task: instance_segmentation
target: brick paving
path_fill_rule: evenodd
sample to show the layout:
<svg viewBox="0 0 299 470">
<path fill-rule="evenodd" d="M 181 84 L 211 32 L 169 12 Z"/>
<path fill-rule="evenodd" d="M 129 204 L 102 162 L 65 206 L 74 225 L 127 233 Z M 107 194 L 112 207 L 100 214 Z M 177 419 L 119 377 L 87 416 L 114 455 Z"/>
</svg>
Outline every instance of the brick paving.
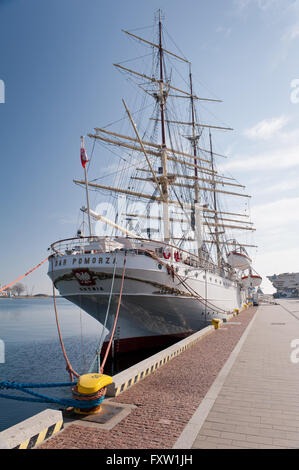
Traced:
<svg viewBox="0 0 299 470">
<path fill-rule="evenodd" d="M 140 382 L 117 397 L 112 399 L 114 402 L 131 404 L 136 406 L 127 417 L 110 430 L 105 430 L 78 424 L 70 424 L 62 432 L 37 447 L 41 449 L 160 449 L 171 449 L 201 402 L 251 320 L 256 312 L 257 308 L 252 307 L 243 311 L 230 322 L 226 323 L 219 329 L 204 337 L 194 345 Z M 232 437 L 225 437 L 225 431 L 218 428 L 215 435 L 215 430 L 207 431 L 203 437 L 199 436 L 197 442 L 204 441 L 209 437 L 209 446 L 213 438 L 221 437 L 223 443 L 235 441 Z M 242 396 L 237 398 L 242 401 Z"/>
<path fill-rule="evenodd" d="M 280 301 L 280 305 L 270 306 L 261 306 L 247 337 L 210 411 L 193 444 L 192 449 L 242 448 L 273 449 L 299 448 L 299 363 L 291 362 L 291 341 L 297 339 L 299 344 L 299 301 L 289 299 Z"/>
</svg>

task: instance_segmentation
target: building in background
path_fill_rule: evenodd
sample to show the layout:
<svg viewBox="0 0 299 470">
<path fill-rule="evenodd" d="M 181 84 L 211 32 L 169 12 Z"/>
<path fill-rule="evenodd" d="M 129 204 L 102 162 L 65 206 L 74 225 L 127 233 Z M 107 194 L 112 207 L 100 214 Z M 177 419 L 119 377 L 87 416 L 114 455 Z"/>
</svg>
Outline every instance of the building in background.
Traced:
<svg viewBox="0 0 299 470">
<path fill-rule="evenodd" d="M 275 298 L 282 297 L 299 297 L 299 273 L 283 273 L 278 275 L 275 274 L 271 276 L 267 276 L 267 277 L 276 289 L 278 291 L 274 295 Z"/>
</svg>

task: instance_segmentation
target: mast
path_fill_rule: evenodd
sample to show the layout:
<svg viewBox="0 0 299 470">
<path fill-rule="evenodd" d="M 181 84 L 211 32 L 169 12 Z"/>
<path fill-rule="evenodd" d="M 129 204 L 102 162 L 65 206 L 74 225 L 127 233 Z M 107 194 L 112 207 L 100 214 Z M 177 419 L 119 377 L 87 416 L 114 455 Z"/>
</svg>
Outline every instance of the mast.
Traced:
<svg viewBox="0 0 299 470">
<path fill-rule="evenodd" d="M 89 236 L 92 236 L 91 222 L 90 213 L 90 203 L 89 199 L 88 182 L 87 172 L 86 165 L 86 161 L 84 165 L 83 164 L 84 169 L 85 181 L 86 195 L 86 199 L 88 211 L 88 216 L 89 232 Z M 82 151 L 83 150 L 85 154 L 84 141 L 84 136 L 81 136 L 81 153 Z"/>
<path fill-rule="evenodd" d="M 137 86 L 155 99 L 158 115 L 149 119 L 160 123 L 158 131 L 159 136 L 157 141 L 156 134 L 148 138 L 139 134 L 137 127 L 129 110 L 123 100 L 124 105 L 134 131 L 135 135 L 127 135 L 111 130 L 95 127 L 95 134 L 88 134 L 89 137 L 96 139 L 108 146 L 119 147 L 126 150 L 133 151 L 138 165 L 138 153 L 141 158 L 140 165 L 145 164 L 144 168 L 135 168 L 139 172 L 145 172 L 146 176 L 138 174 L 130 177 L 134 180 L 148 182 L 154 186 L 154 193 L 147 183 L 142 189 L 134 191 L 129 187 L 113 187 L 86 181 L 74 180 L 78 184 L 101 190 L 129 195 L 136 199 L 157 201 L 162 210 L 158 217 L 145 216 L 139 215 L 139 217 L 162 220 L 163 232 L 161 239 L 166 243 L 170 243 L 174 234 L 170 231 L 172 222 L 188 223 L 194 233 L 195 251 L 199 258 L 203 257 L 203 243 L 210 243 L 216 246 L 218 267 L 222 265 L 221 246 L 225 243 L 220 236 L 224 228 L 254 231 L 249 221 L 237 219 L 223 218 L 224 215 L 233 216 L 248 217 L 248 215 L 229 212 L 220 212 L 216 193 L 226 196 L 251 197 L 224 186 L 246 188 L 234 179 L 218 174 L 215 168 L 214 157 L 227 157 L 213 152 L 212 143 L 211 129 L 225 131 L 233 129 L 227 127 L 219 126 L 197 121 L 196 108 L 196 100 L 202 100 L 216 102 L 222 101 L 196 96 L 193 86 L 191 65 L 189 61 L 174 54 L 163 47 L 164 39 L 162 35 L 162 14 L 160 9 L 156 21 L 157 27 L 157 41 L 152 43 L 134 34 L 124 31 L 128 35 L 155 48 L 156 52 L 156 73 L 146 75 L 140 71 L 136 71 L 119 64 L 114 64 L 120 72 L 133 75 L 133 80 L 138 80 Z M 168 54 L 189 64 L 189 83 L 188 90 L 183 90 L 176 88 L 171 84 L 167 73 L 165 61 Z M 191 122 L 168 120 L 168 109 L 166 101 L 169 95 L 178 98 L 186 98 L 192 104 L 189 108 Z M 171 125 L 178 125 L 189 126 L 189 135 L 184 136 L 189 140 L 189 149 L 185 149 L 176 143 L 168 142 L 167 129 Z M 172 217 L 169 209 L 175 205 L 182 208 L 187 220 L 180 220 Z M 199 146 L 199 140 L 205 127 L 209 129 L 209 144 L 206 149 Z M 203 240 L 203 230 L 204 226 L 215 227 L 210 240 Z M 200 206 L 202 196 L 211 192 L 212 203 Z M 189 189 L 181 192 L 181 198 L 176 193 L 176 187 Z M 152 161 L 158 159 L 158 171 Z M 212 221 L 202 220 L 203 215 Z M 189 201 L 189 190 L 192 194 Z M 177 169 L 179 164 L 182 171 Z M 172 191 L 176 196 L 172 198 Z M 134 217 L 138 214 L 129 214 Z M 88 210 L 88 215 L 93 211 Z"/>
<path fill-rule="evenodd" d="M 194 162 L 197 166 L 197 145 L 198 135 L 196 134 L 195 117 L 194 101 L 193 92 L 192 77 L 191 68 L 191 64 L 190 67 L 189 75 L 190 85 L 190 96 L 191 102 L 192 124 L 192 137 L 188 137 L 192 141 L 194 160 Z M 195 183 L 194 182 L 195 201 L 193 202 L 198 203 L 199 201 L 199 193 L 197 181 L 198 175 L 198 171 L 196 166 L 194 169 Z"/>
<path fill-rule="evenodd" d="M 159 182 L 153 169 L 145 148 L 139 134 L 130 112 L 124 100 L 122 100 L 129 118 L 134 130 L 137 137 L 138 142 L 140 145 L 145 156 L 150 170 L 153 176 L 153 179 L 155 182 L 162 198 L 163 198 L 163 194 L 161 190 Z"/>
<path fill-rule="evenodd" d="M 161 182 L 162 192 L 164 197 L 163 208 L 163 215 L 164 237 L 164 241 L 169 242 L 170 240 L 169 213 L 169 207 L 168 202 L 169 196 L 168 187 L 167 164 L 166 140 L 165 127 L 165 100 L 164 85 L 163 62 L 162 32 L 161 11 L 159 8 L 159 53 L 160 75 L 160 94 L 159 98 L 160 102 L 161 129 L 162 146 L 161 151 L 161 159 L 162 175 Z"/>
<path fill-rule="evenodd" d="M 198 257 L 201 258 L 202 252 L 201 246 L 202 244 L 202 226 L 200 204 L 200 199 L 198 181 L 197 155 L 197 144 L 199 136 L 196 131 L 195 112 L 193 89 L 191 67 L 191 63 L 189 66 L 190 94 L 191 106 L 192 132 L 192 136 L 188 138 L 192 142 L 194 161 L 194 177 L 194 204 L 195 208 L 193 213 L 194 215 L 194 226 L 196 236 L 195 237 L 197 241 L 197 247 Z"/>
<path fill-rule="evenodd" d="M 212 174 L 213 186 L 214 189 L 213 194 L 214 209 L 215 213 L 214 215 L 215 225 L 215 237 L 217 256 L 217 263 L 218 267 L 221 267 L 221 251 L 219 241 L 219 233 L 218 224 L 219 226 L 218 217 L 217 201 L 216 194 L 216 184 L 214 176 Z M 212 171 L 214 168 L 214 160 L 212 144 L 212 139 L 211 132 L 209 129 L 210 154 L 211 156 L 211 165 Z"/>
</svg>

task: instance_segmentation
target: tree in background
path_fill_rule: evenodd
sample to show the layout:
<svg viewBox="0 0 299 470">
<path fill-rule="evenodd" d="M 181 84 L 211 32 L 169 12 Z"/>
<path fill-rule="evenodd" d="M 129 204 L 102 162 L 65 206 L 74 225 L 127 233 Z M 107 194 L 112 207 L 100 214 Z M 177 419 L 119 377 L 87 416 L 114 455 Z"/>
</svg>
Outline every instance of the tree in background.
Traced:
<svg viewBox="0 0 299 470">
<path fill-rule="evenodd" d="M 25 288 L 23 284 L 22 283 L 18 283 L 14 285 L 11 290 L 12 294 L 20 296 L 18 295 L 20 295 L 24 292 Z"/>
</svg>

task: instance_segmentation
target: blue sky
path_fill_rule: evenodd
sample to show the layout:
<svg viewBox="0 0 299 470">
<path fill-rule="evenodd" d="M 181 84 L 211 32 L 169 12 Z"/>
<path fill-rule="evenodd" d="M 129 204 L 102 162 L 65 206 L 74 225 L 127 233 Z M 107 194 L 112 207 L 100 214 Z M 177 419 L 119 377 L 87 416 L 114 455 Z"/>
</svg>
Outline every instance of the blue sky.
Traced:
<svg viewBox="0 0 299 470">
<path fill-rule="evenodd" d="M 72 183 L 73 178 L 83 176 L 79 156 L 80 136 L 119 118 L 123 113 L 121 100 L 128 92 L 126 83 L 112 64 L 127 59 L 130 45 L 120 30 L 151 26 L 155 10 L 163 8 L 167 31 L 192 62 L 194 76 L 198 79 L 197 86 L 204 95 L 221 97 L 224 101 L 219 108 L 211 107 L 220 121 L 228 124 L 236 130 L 220 144 L 230 158 L 221 162 L 222 168 L 247 186 L 247 191 L 252 195 L 251 212 L 257 231 L 254 240 L 259 247 L 255 255 L 255 269 L 263 275 L 298 270 L 299 251 L 297 238 L 299 219 L 298 167 L 299 163 L 299 103 L 291 99 L 291 82 L 299 77 L 298 53 L 299 37 L 299 1 L 285 0 L 184 0 L 111 1 L 89 0 L 0 0 L 0 78 L 5 84 L 5 103 L 0 103 L 0 125 L 2 165 L 1 206 L 0 282 L 4 284 L 18 277 L 47 256 L 47 248 L 53 241 L 75 235 L 79 218 L 79 208 L 85 203 L 83 191 Z M 24 281 L 30 292 L 50 292 L 51 287 L 44 267 Z M 266 280 L 263 285 L 265 290 L 272 291 Z M 91 150 L 91 143 L 87 143 L 87 152 Z"/>
</svg>

